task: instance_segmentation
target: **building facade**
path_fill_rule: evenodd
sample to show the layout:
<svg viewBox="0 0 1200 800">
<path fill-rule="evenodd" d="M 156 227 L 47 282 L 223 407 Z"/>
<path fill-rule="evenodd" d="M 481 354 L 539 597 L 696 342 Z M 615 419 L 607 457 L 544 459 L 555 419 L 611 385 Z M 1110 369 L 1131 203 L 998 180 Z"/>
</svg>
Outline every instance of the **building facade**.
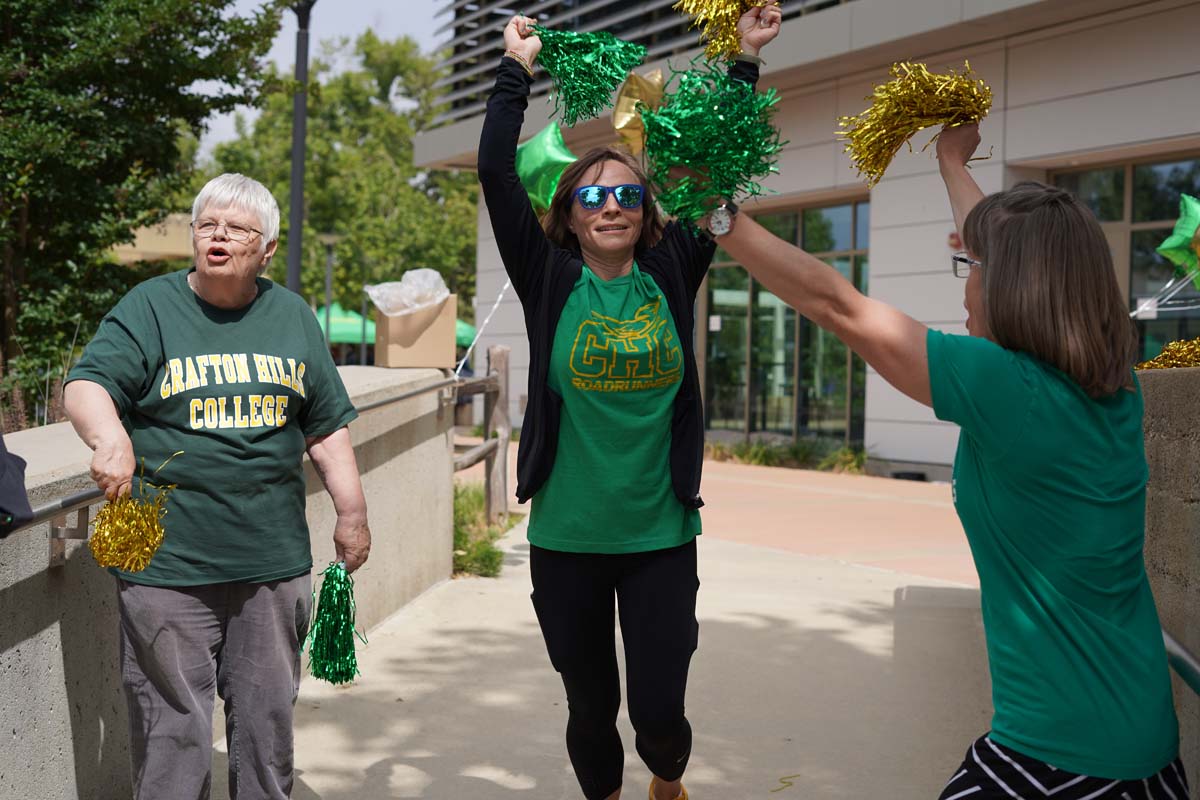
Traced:
<svg viewBox="0 0 1200 800">
<path fill-rule="evenodd" d="M 781 36 L 768 47 L 760 87 L 780 91 L 776 122 L 785 141 L 777 174 L 763 182 L 770 194 L 742 206 L 776 233 L 825 259 L 870 294 L 941 330 L 964 333 L 963 283 L 951 273 L 949 256 L 959 248 L 951 212 L 925 132 L 897 156 L 884 179 L 871 189 L 856 174 L 835 133 L 839 116 L 861 112 L 874 85 L 886 80 L 893 61 L 922 61 L 935 71 L 969 62 L 995 94 L 974 173 L 987 193 L 1030 179 L 1052 182 L 1081 196 L 1096 213 L 1113 250 L 1117 278 L 1133 311 L 1171 276 L 1170 265 L 1153 251 L 1175 224 L 1180 193 L 1200 194 L 1200 93 L 1200 3 L 1195 0 L 784 0 L 785 22 Z M 953 459 L 957 429 L 893 389 L 838 341 L 798 316 L 719 251 L 698 301 L 696 339 L 710 437 L 827 437 L 865 446 L 876 471 L 913 470 L 944 478 Z M 443 11 L 452 30 L 448 106 L 440 128 L 417 139 L 415 156 L 422 165 L 473 169 L 484 101 L 500 54 L 508 4 L 448 0 Z M 698 52 L 697 39 L 667 1 L 560 0 L 533 3 L 523 10 L 551 27 L 606 30 L 649 46 L 646 69 L 684 65 Z M 1200 294 L 1188 290 L 1171 306 L 1143 312 L 1138 322 L 1145 357 L 1156 355 L 1166 341 L 1200 336 Z M 521 308 L 509 291 L 482 338 L 511 346 L 514 385 L 524 387 L 528 360 Z M 478 219 L 477 319 L 485 317 L 506 281 L 482 201 Z M 563 130 L 568 145 L 575 153 L 617 141 L 609 118 L 601 118 Z M 541 131 L 550 122 L 545 80 L 536 83 L 522 138 Z M 512 416 L 520 424 L 524 389 L 514 392 Z"/>
</svg>

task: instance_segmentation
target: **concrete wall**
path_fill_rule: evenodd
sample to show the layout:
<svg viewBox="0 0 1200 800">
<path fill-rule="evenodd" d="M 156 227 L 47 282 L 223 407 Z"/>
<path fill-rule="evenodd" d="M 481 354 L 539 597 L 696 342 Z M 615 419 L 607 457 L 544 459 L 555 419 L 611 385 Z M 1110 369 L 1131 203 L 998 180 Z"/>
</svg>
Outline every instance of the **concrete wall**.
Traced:
<svg viewBox="0 0 1200 800">
<path fill-rule="evenodd" d="M 116 600 L 113 578 L 96 566 L 83 542 L 70 544 L 65 567 L 47 569 L 47 527 L 43 526 L 0 541 L 0 729 L 5 735 L 0 753 L 0 797 L 73 798 L 116 798 L 130 796 L 127 711 L 119 680 Z M 431 585 L 450 576 L 452 553 L 452 501 L 451 408 L 440 414 L 435 393 L 366 412 L 350 426 L 369 509 L 374 544 L 369 562 L 355 575 L 359 625 L 371 628 Z M 91 454 L 65 423 L 5 436 L 8 449 L 28 459 L 27 484 L 35 507 L 92 485 L 86 474 Z M 356 406 L 441 380 L 439 371 L 346 367 L 340 371 Z M 331 504 L 311 466 L 306 464 L 309 521 L 316 570 L 333 560 Z"/>
<path fill-rule="evenodd" d="M 1163 627 L 1189 651 L 1200 654 L 1200 462 L 1200 368 L 1152 370 L 1139 372 L 1145 399 L 1145 446 L 1150 475 L 1147 497 L 1146 563 Z M 1175 675 L 1173 679 L 1177 712 L 1180 722 L 1181 750 L 1193 787 L 1193 798 L 1200 798 L 1200 781 L 1196 780 L 1200 764 L 1200 698 Z"/>
</svg>

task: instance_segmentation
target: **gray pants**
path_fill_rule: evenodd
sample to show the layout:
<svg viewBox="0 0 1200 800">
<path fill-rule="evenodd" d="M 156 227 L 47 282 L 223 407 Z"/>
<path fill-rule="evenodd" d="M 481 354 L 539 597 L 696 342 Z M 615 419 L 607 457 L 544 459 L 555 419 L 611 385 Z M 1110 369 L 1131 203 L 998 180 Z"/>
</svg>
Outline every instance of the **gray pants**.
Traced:
<svg viewBox="0 0 1200 800">
<path fill-rule="evenodd" d="M 238 583 L 171 588 L 136 585 L 118 579 L 122 673 L 130 713 L 131 755 L 137 800 L 206 800 L 210 795 L 214 690 L 225 702 L 230 795 L 233 800 L 288 799 L 293 785 L 293 711 L 300 684 L 300 646 L 310 625 L 312 598 L 310 573 L 291 579 L 258 584 Z"/>
</svg>

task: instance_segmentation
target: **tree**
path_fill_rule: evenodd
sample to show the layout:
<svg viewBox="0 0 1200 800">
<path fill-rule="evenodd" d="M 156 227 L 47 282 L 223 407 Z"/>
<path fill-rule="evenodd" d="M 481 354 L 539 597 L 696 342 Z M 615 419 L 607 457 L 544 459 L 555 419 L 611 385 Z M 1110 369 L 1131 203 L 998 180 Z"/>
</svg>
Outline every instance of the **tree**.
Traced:
<svg viewBox="0 0 1200 800">
<path fill-rule="evenodd" d="M 459 310 L 469 315 L 474 294 L 474 273 L 477 182 L 473 174 L 418 170 L 413 164 L 412 137 L 431 126 L 439 101 L 436 62 L 407 37 L 385 42 L 368 30 L 352 44 L 345 40 L 326 44 L 323 56 L 314 61 L 308 99 L 305 246 L 302 275 L 302 293 L 323 305 L 326 255 L 316 233 L 337 233 L 334 299 L 347 308 L 357 309 L 362 301 L 361 285 L 397 279 L 406 268 L 427 267 L 438 270 L 459 297 Z M 236 139 L 216 146 L 213 163 L 203 170 L 208 177 L 223 172 L 241 172 L 264 182 L 280 202 L 284 221 L 288 216 L 292 103 L 290 95 L 281 90 L 266 97 L 262 113 L 251 127 L 239 118 Z M 277 258 L 272 275 L 283 278 L 283 258 Z M 334 72 L 333 62 L 352 64 L 348 70 Z M 287 252 L 286 230 L 281 234 L 280 253 Z"/>
<path fill-rule="evenodd" d="M 103 314 L 146 272 L 115 266 L 108 255 L 113 245 L 130 240 L 134 229 L 161 220 L 188 174 L 194 153 L 188 151 L 209 115 L 256 101 L 267 77 L 260 63 L 279 27 L 280 2 L 273 0 L 248 17 L 233 13 L 234 0 L 0 0 L 0 161 L 0 362 L 8 384 L 30 389 L 41 384 L 47 369 L 58 369 L 78 327 L 80 343 L 90 337 Z"/>
</svg>

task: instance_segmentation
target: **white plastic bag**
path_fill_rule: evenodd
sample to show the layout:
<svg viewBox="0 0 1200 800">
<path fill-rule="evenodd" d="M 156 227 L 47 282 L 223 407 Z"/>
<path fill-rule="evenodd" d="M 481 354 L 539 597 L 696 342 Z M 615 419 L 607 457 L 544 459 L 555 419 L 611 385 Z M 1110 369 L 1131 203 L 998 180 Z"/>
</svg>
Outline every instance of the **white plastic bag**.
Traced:
<svg viewBox="0 0 1200 800">
<path fill-rule="evenodd" d="M 410 269 L 402 275 L 401 280 L 373 285 L 367 285 L 363 287 L 374 304 L 383 314 L 391 317 L 407 315 L 442 304 L 448 297 L 450 293 L 440 273 L 431 268 Z"/>
</svg>

